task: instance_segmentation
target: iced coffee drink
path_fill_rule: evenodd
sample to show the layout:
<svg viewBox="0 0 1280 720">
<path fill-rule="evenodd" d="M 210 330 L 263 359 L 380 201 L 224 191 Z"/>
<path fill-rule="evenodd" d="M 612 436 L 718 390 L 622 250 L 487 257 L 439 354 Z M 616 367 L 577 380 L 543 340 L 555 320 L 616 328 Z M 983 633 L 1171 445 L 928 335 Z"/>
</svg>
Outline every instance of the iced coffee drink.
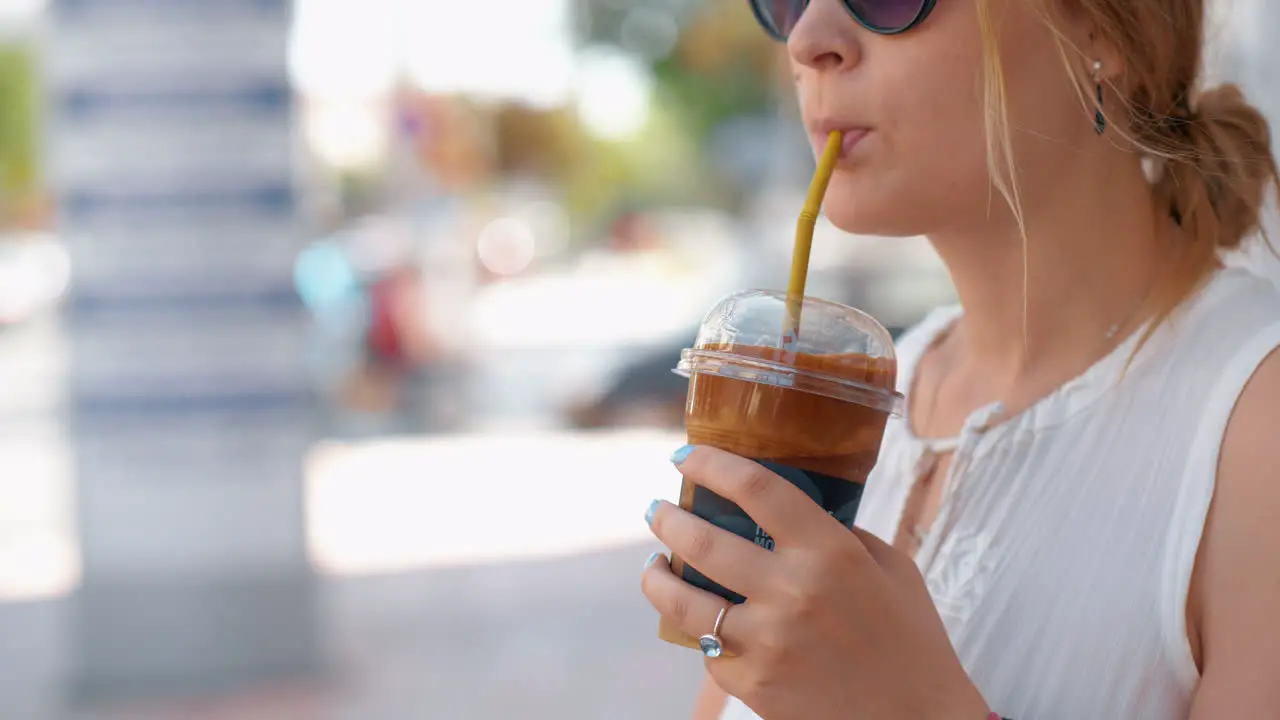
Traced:
<svg viewBox="0 0 1280 720">
<path fill-rule="evenodd" d="M 895 392 L 896 364 L 891 337 L 877 321 L 858 310 L 819 300 L 805 299 L 799 336 L 784 338 L 786 294 L 750 290 L 727 298 L 707 315 L 694 347 L 684 352 L 677 371 L 690 379 L 686 410 L 687 435 L 689 444 L 711 446 L 757 461 L 801 489 L 840 523 L 852 527 L 867 476 L 876 462 L 888 417 L 901 411 L 903 398 Z M 766 549 L 773 549 L 773 539 L 735 504 L 686 480 L 682 484 L 679 506 Z M 672 570 L 688 582 L 737 603 L 746 599 L 706 577 L 677 557 L 672 558 Z M 665 640 L 697 649 L 697 641 L 663 622 L 658 633 Z"/>
</svg>

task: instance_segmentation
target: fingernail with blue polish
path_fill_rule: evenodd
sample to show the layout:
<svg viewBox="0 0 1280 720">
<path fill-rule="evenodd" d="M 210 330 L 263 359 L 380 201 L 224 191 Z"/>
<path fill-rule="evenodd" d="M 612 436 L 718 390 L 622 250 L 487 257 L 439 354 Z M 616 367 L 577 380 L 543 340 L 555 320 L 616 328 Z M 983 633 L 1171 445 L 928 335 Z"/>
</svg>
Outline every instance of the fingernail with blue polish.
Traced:
<svg viewBox="0 0 1280 720">
<path fill-rule="evenodd" d="M 662 501 L 654 499 L 647 509 L 645 515 L 646 523 L 651 525 L 655 514 Z"/>
<path fill-rule="evenodd" d="M 686 461 L 695 449 L 694 446 L 687 445 L 677 450 L 672 456 L 670 461 L 676 465 L 679 465 Z"/>
<path fill-rule="evenodd" d="M 645 570 L 652 566 L 660 559 L 666 557 L 660 552 L 655 552 L 649 556 L 645 563 Z"/>
</svg>

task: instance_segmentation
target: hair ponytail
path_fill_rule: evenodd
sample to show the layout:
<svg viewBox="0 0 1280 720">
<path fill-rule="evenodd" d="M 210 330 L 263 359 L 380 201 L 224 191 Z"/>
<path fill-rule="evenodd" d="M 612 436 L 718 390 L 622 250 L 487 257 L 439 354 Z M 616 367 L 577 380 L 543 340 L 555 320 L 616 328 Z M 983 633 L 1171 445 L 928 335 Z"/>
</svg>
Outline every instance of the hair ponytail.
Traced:
<svg viewBox="0 0 1280 720">
<path fill-rule="evenodd" d="M 1261 222 L 1269 194 L 1280 192 L 1280 172 L 1273 154 L 1271 133 L 1265 116 L 1247 101 L 1236 85 L 1223 85 L 1202 93 L 1184 112 L 1167 115 L 1160 124 L 1161 145 L 1169 147 L 1162 173 L 1155 186 L 1156 197 L 1181 226 L 1192 244 L 1203 246 L 1195 255 L 1234 249 L 1261 230 Z"/>
</svg>

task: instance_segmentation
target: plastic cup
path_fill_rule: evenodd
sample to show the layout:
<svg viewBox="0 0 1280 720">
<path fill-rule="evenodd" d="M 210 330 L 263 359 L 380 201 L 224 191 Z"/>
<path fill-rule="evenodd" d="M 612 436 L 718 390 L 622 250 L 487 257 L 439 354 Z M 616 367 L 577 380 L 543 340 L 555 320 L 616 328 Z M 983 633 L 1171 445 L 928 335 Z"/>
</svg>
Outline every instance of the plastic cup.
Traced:
<svg viewBox="0 0 1280 720">
<path fill-rule="evenodd" d="M 801 489 L 841 524 L 852 527 L 866 479 L 876 462 L 888 417 L 902 414 L 904 398 L 895 391 L 897 364 L 891 336 L 874 318 L 854 308 L 811 298 L 804 299 L 798 340 L 784 347 L 782 336 L 786 322 L 786 293 L 756 290 L 734 294 L 718 303 L 705 318 L 693 348 L 684 351 L 676 372 L 690 379 L 685 418 L 689 444 L 712 446 L 761 463 Z M 685 479 L 680 490 L 680 507 L 772 551 L 775 541 L 735 504 Z M 711 580 L 674 555 L 671 569 L 689 583 L 739 604 L 747 599 Z M 697 649 L 699 641 L 662 621 L 658 631 L 662 640 Z"/>
</svg>

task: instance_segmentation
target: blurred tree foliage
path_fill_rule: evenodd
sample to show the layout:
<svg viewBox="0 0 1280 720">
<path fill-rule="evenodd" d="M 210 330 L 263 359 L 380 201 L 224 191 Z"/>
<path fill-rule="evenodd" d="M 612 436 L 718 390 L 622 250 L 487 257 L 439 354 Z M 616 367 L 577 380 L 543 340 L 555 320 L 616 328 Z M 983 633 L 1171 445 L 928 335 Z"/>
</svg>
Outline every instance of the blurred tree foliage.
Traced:
<svg viewBox="0 0 1280 720">
<path fill-rule="evenodd" d="M 662 101 L 679 110 L 689 133 L 698 141 L 704 140 L 711 130 L 723 122 L 737 116 L 769 111 L 777 101 L 776 72 L 780 46 L 770 41 L 758 27 L 743 0 L 707 0 L 685 25 L 672 54 L 653 63 Z"/>
<path fill-rule="evenodd" d="M 0 222 L 8 221 L 39 193 L 38 98 L 35 61 L 31 52 L 23 46 L 0 46 Z"/>
<path fill-rule="evenodd" d="M 467 129 L 483 125 L 496 144 L 485 149 L 494 166 L 462 184 L 484 185 L 494 177 L 534 177 L 556 185 L 576 228 L 589 235 L 576 240 L 593 240 L 590 229 L 608 225 L 618 208 L 690 204 L 730 208 L 740 201 L 744 188 L 737 187 L 735 178 L 721 176 L 708 154 L 709 140 L 718 127 L 736 118 L 772 113 L 778 101 L 781 46 L 769 40 L 756 24 L 745 0 L 575 0 L 578 46 L 585 48 L 612 47 L 637 60 L 650 74 L 653 84 L 648 122 L 637 134 L 620 140 L 592 137 L 573 106 L 549 109 L 509 103 L 490 104 L 454 98 L 441 102 L 446 111 L 432 121 L 448 141 L 431 143 L 423 162 L 438 169 L 451 165 L 440 152 L 455 155 L 473 145 Z"/>
<path fill-rule="evenodd" d="M 733 117 L 768 110 L 776 103 L 781 46 L 769 40 L 758 26 L 745 0 L 576 0 L 580 43 L 615 45 L 623 50 L 647 57 L 658 84 L 659 101 L 679 112 L 684 131 L 700 142 L 712 128 Z M 675 32 L 674 43 L 664 43 L 662 38 L 655 38 L 664 22 Z M 635 28 L 650 28 L 648 39 Z"/>
<path fill-rule="evenodd" d="M 781 47 L 767 38 L 757 25 L 745 0 L 577 0 L 578 40 L 583 46 L 615 46 L 647 63 L 655 81 L 652 115 L 646 129 L 637 137 L 623 144 L 585 140 L 587 153 L 570 162 L 566 178 L 570 207 L 587 214 L 630 202 L 687 203 L 726 206 L 734 204 L 740 193 L 729 178 L 719 177 L 706 156 L 709 138 L 716 128 L 737 117 L 771 112 L 778 100 Z"/>
</svg>

